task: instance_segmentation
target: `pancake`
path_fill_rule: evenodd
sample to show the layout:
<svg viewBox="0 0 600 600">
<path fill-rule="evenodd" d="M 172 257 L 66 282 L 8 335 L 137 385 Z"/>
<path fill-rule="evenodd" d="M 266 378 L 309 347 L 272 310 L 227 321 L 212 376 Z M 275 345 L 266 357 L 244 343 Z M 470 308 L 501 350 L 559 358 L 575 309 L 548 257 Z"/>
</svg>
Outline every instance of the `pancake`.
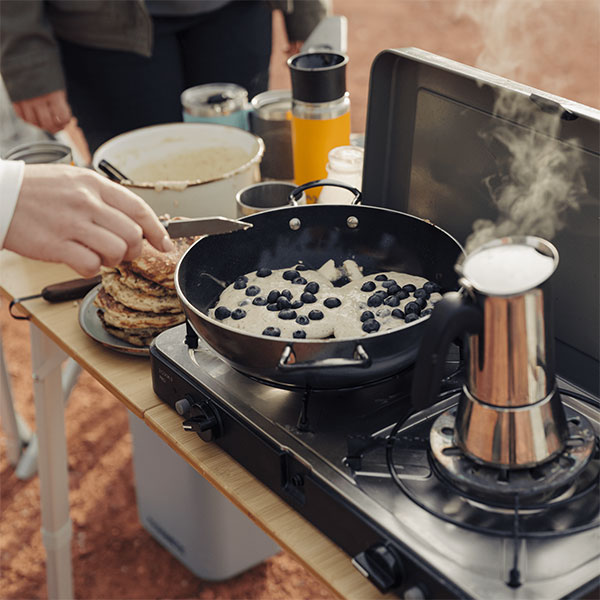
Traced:
<svg viewBox="0 0 600 600">
<path fill-rule="evenodd" d="M 147 295 L 158 296 L 172 295 L 172 290 L 168 289 L 161 285 L 153 282 L 132 272 L 125 264 L 121 264 L 113 268 L 101 267 L 101 274 L 115 273 L 118 277 L 121 284 L 133 290 Z"/>
<path fill-rule="evenodd" d="M 94 301 L 94 303 L 102 312 L 104 322 L 113 327 L 131 330 L 141 330 L 149 328 L 165 329 L 183 322 L 185 318 L 182 312 L 176 313 L 159 313 L 144 311 L 140 311 L 129 308 L 114 298 L 102 287 L 101 287 Z"/>
<path fill-rule="evenodd" d="M 123 340 L 133 345 L 141 347 L 149 345 L 154 337 L 164 330 L 161 328 L 151 328 L 136 330 L 123 329 L 115 327 L 113 327 L 105 322 L 102 312 L 98 310 L 99 316 L 106 331 L 115 337 Z"/>
<path fill-rule="evenodd" d="M 176 247 L 173 251 L 166 253 L 158 251 L 145 240 L 143 242 L 143 249 L 141 255 L 132 261 L 123 262 L 123 268 L 145 279 L 158 284 L 172 291 L 175 291 L 174 276 L 176 265 L 187 250 L 198 238 L 197 237 L 174 238 L 172 241 Z"/>
<path fill-rule="evenodd" d="M 166 293 L 166 288 L 162 288 L 163 292 L 161 295 L 149 294 L 123 283 L 118 271 L 104 272 L 102 275 L 102 281 L 103 289 L 111 296 L 130 309 L 155 313 L 180 313 L 182 309 L 177 295 Z M 161 288 L 156 284 L 151 284 Z"/>
<path fill-rule="evenodd" d="M 209 310 L 208 316 L 228 326 L 256 335 L 265 335 L 291 339 L 322 339 L 332 337 L 339 339 L 354 339 L 375 333 L 396 330 L 431 313 L 434 305 L 441 297 L 438 285 L 420 276 L 392 271 L 382 272 L 364 276 L 362 269 L 355 261 L 347 260 L 338 268 L 332 259 L 316 270 L 310 270 L 300 264 L 286 269 L 271 270 L 264 268 L 240 276 L 222 292 L 215 306 Z"/>
<path fill-rule="evenodd" d="M 186 251 L 198 238 L 194 237 L 172 239 L 176 249 L 168 253 L 159 252 L 144 239 L 141 255 L 132 261 L 125 261 L 113 268 L 101 268 L 102 284 L 93 303 L 98 309 L 98 315 L 106 331 L 115 337 L 137 346 L 147 346 L 157 334 L 186 320 L 181 305 L 175 291 L 174 276 L 177 263 Z"/>
</svg>

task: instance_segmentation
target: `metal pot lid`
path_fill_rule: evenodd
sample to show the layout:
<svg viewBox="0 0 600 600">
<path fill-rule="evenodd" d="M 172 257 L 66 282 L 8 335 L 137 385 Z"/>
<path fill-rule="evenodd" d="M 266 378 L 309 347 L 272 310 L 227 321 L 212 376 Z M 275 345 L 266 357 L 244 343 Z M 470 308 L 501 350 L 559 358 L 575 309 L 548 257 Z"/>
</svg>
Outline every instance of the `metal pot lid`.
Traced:
<svg viewBox="0 0 600 600">
<path fill-rule="evenodd" d="M 181 95 L 181 102 L 186 112 L 193 116 L 202 116 L 207 117 L 224 116 L 244 109 L 247 103 L 248 95 L 247 90 L 242 87 L 235 84 L 224 83 L 209 84 L 201 85 L 186 89 Z"/>
<path fill-rule="evenodd" d="M 290 119 L 289 114 L 292 108 L 292 99 L 291 90 L 271 90 L 255 95 L 251 102 L 252 107 L 257 114 L 259 118 L 266 120 L 283 121 Z"/>
</svg>

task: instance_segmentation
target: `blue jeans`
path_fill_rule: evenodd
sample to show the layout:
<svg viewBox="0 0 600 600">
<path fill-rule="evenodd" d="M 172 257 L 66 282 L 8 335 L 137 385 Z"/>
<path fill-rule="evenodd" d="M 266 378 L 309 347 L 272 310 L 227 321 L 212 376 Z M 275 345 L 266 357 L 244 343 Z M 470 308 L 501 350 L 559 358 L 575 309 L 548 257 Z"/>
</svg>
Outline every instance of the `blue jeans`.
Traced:
<svg viewBox="0 0 600 600">
<path fill-rule="evenodd" d="M 93 48 L 59 40 L 67 84 L 68 99 L 92 152 L 105 141 L 121 133 L 145 126 L 182 120 L 181 92 L 189 87 L 206 83 L 224 82 L 237 84 L 248 90 L 249 98 L 268 89 L 272 34 L 270 8 L 264 0 L 237 0 L 212 13 L 182 17 L 154 17 L 154 43 L 152 56 L 148 58 L 134 53 Z"/>
</svg>

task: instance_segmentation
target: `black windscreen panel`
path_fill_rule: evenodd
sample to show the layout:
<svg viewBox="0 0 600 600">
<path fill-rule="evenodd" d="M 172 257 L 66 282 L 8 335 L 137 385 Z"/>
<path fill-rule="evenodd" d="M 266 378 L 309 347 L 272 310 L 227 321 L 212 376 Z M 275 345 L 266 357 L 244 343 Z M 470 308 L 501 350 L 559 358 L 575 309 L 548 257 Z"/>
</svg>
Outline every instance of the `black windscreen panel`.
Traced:
<svg viewBox="0 0 600 600">
<path fill-rule="evenodd" d="M 364 203 L 392 208 L 430 220 L 447 231 L 465 246 L 478 219 L 499 223 L 499 210 L 492 193 L 510 177 L 509 170 L 515 158 L 493 132 L 501 131 L 505 139 L 524 138 L 533 147 L 567 158 L 558 169 L 566 166 L 564 176 L 577 179 L 567 188 L 573 204 L 560 210 L 560 228 L 549 239 L 558 249 L 560 261 L 553 279 L 557 368 L 560 375 L 595 394 L 599 393 L 600 220 L 599 161 L 600 112 L 555 97 L 418 50 L 387 50 L 375 59 L 371 73 L 363 184 Z M 532 111 L 553 112 L 561 117 L 557 131 L 539 133 L 529 124 L 495 116 L 494 105 L 499 93 L 531 104 Z M 546 192 L 560 203 L 561 194 L 568 195 L 558 183 L 551 179 Z M 535 155 L 535 151 L 523 154 L 522 166 Z M 542 218 L 550 216 L 534 206 Z M 523 231 L 511 233 L 541 233 Z"/>
</svg>

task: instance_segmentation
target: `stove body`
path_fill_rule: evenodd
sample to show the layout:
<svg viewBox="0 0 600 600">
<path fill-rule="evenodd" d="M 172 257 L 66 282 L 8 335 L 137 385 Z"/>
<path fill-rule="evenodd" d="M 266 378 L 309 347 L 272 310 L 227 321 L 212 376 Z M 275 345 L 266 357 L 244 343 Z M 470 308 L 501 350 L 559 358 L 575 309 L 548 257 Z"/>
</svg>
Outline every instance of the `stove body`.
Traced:
<svg viewBox="0 0 600 600">
<path fill-rule="evenodd" d="M 439 418 L 455 408 L 462 383 L 460 357 L 456 351 L 447 358 L 446 377 L 438 403 L 410 417 L 412 368 L 359 388 L 322 391 L 275 388 L 234 371 L 185 324 L 168 330 L 155 339 L 151 351 L 154 390 L 163 401 L 186 417 L 185 426 L 223 449 L 348 553 L 356 567 L 381 590 L 391 590 L 402 598 L 480 598 L 547 599 L 588 596 L 599 585 L 600 559 L 598 436 L 600 432 L 598 329 L 598 281 L 600 246 L 598 235 L 600 112 L 567 101 L 415 49 L 385 51 L 375 59 L 371 73 L 363 184 L 364 202 L 408 212 L 431 220 L 464 243 L 476 218 L 498 216 L 484 182 L 502 162 L 501 149 L 489 147 L 480 133 L 498 125 L 493 103 L 500 92 L 530 101 L 539 111 L 559 114 L 561 126 L 552 143 L 577 148 L 586 191 L 581 197 L 580 210 L 567 213 L 565 226 L 553 241 L 560 255 L 555 292 L 556 372 L 568 422 L 594 438 L 594 450 L 588 463 L 547 497 L 505 503 L 456 488 L 437 465 L 430 449 L 431 432 Z M 543 468 L 528 471 L 525 487 L 541 489 L 556 471 L 568 472 L 573 463 L 563 456 Z M 514 473 L 499 472 L 480 476 L 494 478 L 495 490 L 514 483 Z M 523 123 L 502 119 L 502 125 L 521 130 L 528 127 Z M 586 282 L 586 294 L 572 294 L 581 281 Z"/>
<path fill-rule="evenodd" d="M 457 404 L 456 378 L 449 380 L 451 396 L 405 422 L 395 438 L 393 464 L 408 489 L 408 494 L 392 480 L 386 459 L 386 442 L 393 426 L 405 416 L 410 405 L 408 393 L 411 369 L 385 381 L 353 390 L 310 392 L 277 388 L 252 380 L 232 369 L 201 341 L 195 350 L 185 346 L 186 325 L 181 325 L 159 335 L 151 350 L 154 389 L 161 399 L 179 412 L 185 412 L 185 404 L 198 407 L 189 416 L 203 439 L 217 444 L 348 553 L 358 568 L 381 589 L 392 589 L 401 597 L 443 598 L 447 597 L 548 599 L 583 595 L 596 585 L 600 558 L 597 481 L 599 457 L 597 451 L 589 466 L 590 488 L 584 499 L 550 514 L 521 517 L 520 529 L 534 519 L 534 532 L 555 532 L 548 537 L 530 539 L 513 535 L 514 513 L 471 506 L 437 477 L 429 453 L 429 430 L 439 415 Z M 563 399 L 570 418 L 585 417 L 597 436 L 600 431 L 600 411 L 591 404 L 564 395 Z M 483 530 L 470 530 L 439 518 L 467 512 L 466 523 L 481 526 Z M 563 536 L 560 529 L 591 525 L 591 529 Z M 486 528 L 504 530 L 504 537 L 488 534 Z M 512 569 L 518 568 L 518 580 L 509 585 Z M 378 567 L 372 553 L 382 553 L 382 564 Z M 450 360 L 449 371 L 457 365 Z"/>
</svg>

